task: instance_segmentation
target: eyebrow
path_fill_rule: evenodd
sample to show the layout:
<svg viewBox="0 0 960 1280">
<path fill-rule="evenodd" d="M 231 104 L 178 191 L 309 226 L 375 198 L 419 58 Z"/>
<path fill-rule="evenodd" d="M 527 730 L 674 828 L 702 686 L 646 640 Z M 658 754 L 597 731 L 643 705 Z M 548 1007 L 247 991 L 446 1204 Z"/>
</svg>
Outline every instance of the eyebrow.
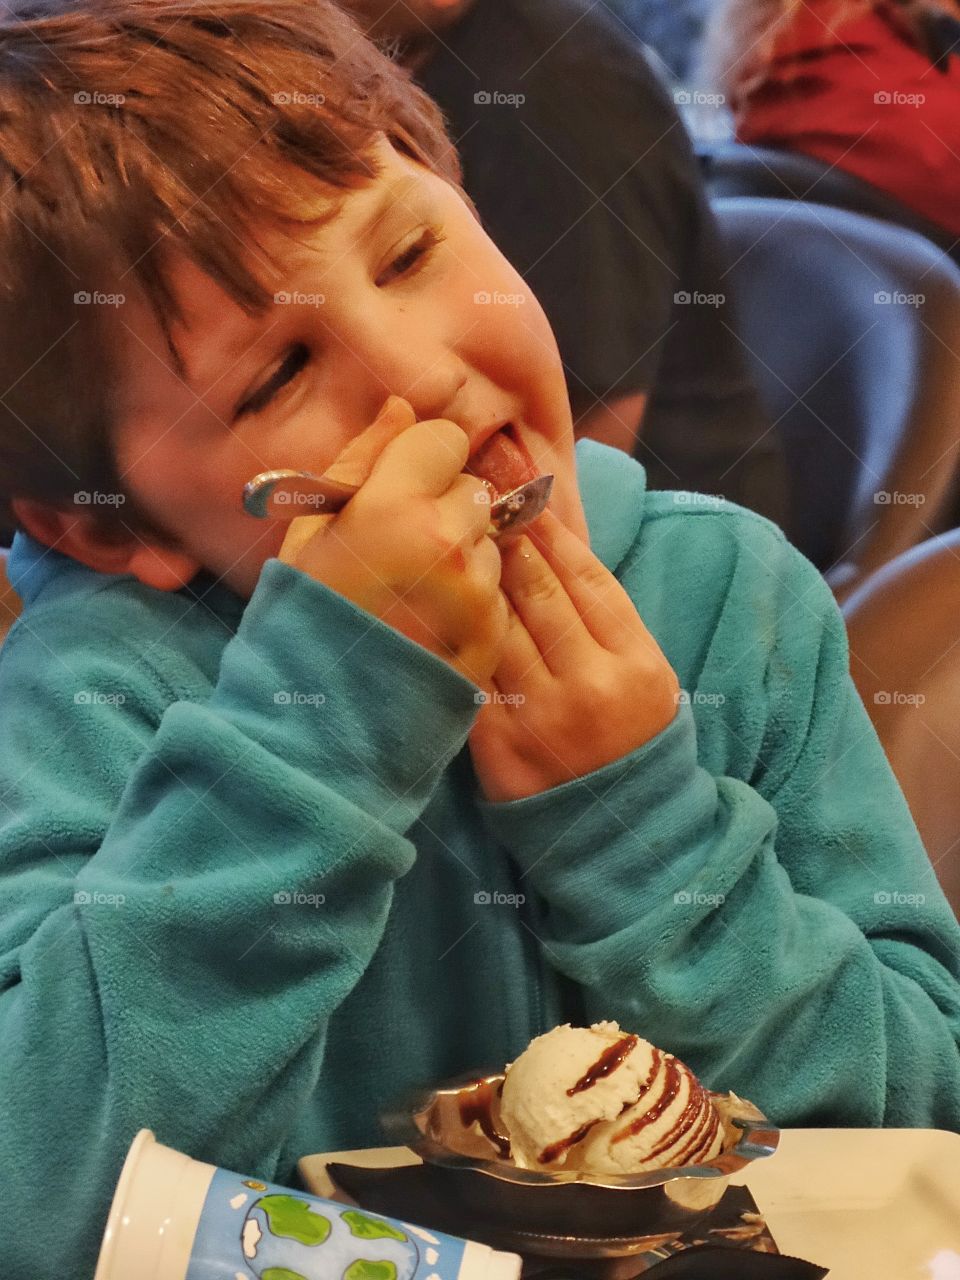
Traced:
<svg viewBox="0 0 960 1280">
<path fill-rule="evenodd" d="M 205 345 L 217 348 L 216 354 L 202 354 L 200 360 L 189 361 L 178 350 L 170 339 L 169 344 L 176 363 L 183 372 L 189 389 L 195 394 L 202 397 L 207 389 L 218 381 L 217 374 L 232 368 L 236 362 L 244 357 L 261 335 L 258 331 L 253 336 L 247 331 L 234 330 L 229 338 L 221 330 L 211 335 Z M 355 244 L 360 244 L 372 237 L 392 211 L 408 197 L 422 187 L 422 177 L 408 174 L 388 185 L 368 218 L 356 235 Z M 199 375 L 208 373 L 212 375 L 204 381 Z M 330 222 L 336 221 L 342 212 L 342 208 Z"/>
</svg>

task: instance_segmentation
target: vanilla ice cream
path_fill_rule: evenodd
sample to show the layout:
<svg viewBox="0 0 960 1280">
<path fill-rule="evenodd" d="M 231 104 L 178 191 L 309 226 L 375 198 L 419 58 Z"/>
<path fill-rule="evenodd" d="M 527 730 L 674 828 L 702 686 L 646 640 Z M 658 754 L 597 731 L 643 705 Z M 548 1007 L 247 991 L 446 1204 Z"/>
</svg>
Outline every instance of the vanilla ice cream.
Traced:
<svg viewBox="0 0 960 1280">
<path fill-rule="evenodd" d="M 635 1035 L 624 1033 L 615 1022 L 603 1022 L 586 1029 L 563 1025 L 533 1040 L 506 1072 L 499 1116 L 509 1136 L 512 1159 L 522 1168 L 550 1171 L 573 1170 L 592 1175 L 629 1175 L 709 1161 L 721 1151 L 725 1128 L 710 1096 L 685 1064 Z"/>
</svg>

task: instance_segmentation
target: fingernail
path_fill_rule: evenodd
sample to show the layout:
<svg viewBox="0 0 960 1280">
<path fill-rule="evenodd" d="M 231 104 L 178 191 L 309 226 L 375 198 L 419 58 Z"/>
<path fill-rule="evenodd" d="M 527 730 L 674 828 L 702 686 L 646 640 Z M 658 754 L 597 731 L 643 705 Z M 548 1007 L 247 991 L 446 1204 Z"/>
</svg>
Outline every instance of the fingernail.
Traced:
<svg viewBox="0 0 960 1280">
<path fill-rule="evenodd" d="M 377 423 L 393 414 L 402 408 L 405 412 L 410 412 L 410 407 L 406 401 L 401 397 L 395 394 L 391 394 L 387 399 L 376 416 L 374 422 Z"/>
</svg>

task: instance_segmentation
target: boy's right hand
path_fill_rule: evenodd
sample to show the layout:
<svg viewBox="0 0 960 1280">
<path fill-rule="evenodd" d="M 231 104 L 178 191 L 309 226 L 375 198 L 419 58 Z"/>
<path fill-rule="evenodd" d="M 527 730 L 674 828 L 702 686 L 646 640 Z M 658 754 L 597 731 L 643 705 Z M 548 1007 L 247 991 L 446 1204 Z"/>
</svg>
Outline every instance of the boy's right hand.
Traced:
<svg viewBox="0 0 960 1280">
<path fill-rule="evenodd" d="M 444 660 L 477 685 L 486 685 L 498 663 L 507 632 L 508 608 L 499 587 L 502 559 L 497 545 L 487 534 L 490 504 L 483 482 L 462 472 L 468 458 L 469 440 L 462 428 L 443 418 L 418 423 L 409 403 L 393 395 L 370 427 L 353 440 L 324 473 L 335 479 L 363 486 L 338 515 L 299 517 L 292 521 L 278 557 L 349 599 Z"/>
</svg>

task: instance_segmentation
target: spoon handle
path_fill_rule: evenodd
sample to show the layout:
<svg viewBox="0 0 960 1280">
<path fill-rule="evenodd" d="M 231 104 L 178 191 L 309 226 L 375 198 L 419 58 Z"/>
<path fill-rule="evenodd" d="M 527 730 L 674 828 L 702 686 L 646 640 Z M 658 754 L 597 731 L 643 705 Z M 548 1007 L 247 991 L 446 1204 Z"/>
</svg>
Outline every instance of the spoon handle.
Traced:
<svg viewBox="0 0 960 1280">
<path fill-rule="evenodd" d="M 302 515 L 337 514 L 356 493 L 359 486 L 346 484 L 307 472 L 291 470 L 276 470 L 259 473 L 244 486 L 242 502 L 247 513 L 256 517 L 290 521 Z M 497 498 L 490 506 L 491 536 L 518 531 L 540 515 L 549 499 L 553 483 L 553 475 L 542 475 Z"/>
</svg>

